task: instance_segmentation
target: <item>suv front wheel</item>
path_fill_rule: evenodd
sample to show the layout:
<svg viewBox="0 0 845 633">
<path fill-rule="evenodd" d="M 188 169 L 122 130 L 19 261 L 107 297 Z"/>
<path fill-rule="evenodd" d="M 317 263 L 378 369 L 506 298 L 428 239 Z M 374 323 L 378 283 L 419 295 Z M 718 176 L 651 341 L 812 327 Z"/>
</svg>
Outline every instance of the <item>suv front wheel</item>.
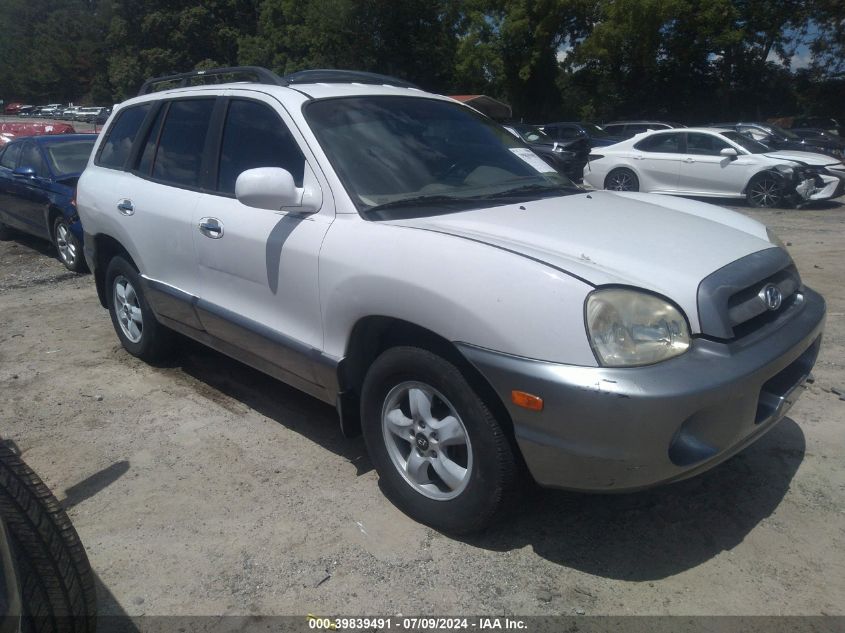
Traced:
<svg viewBox="0 0 845 633">
<path fill-rule="evenodd" d="M 134 267 L 122 257 L 116 256 L 109 263 L 106 273 L 106 295 L 111 319 L 116 332 L 123 346 L 130 354 L 149 362 L 161 360 L 172 348 L 172 332 L 159 324 L 148 304 L 144 295 L 140 277 Z"/>
<path fill-rule="evenodd" d="M 459 534 L 480 530 L 493 521 L 510 499 L 517 483 L 517 466 L 513 449 L 499 422 L 453 364 L 426 350 L 413 347 L 395 347 L 380 355 L 368 371 L 362 390 L 362 427 L 369 455 L 378 473 L 385 495 L 404 512 L 414 519 L 446 532 Z"/>
</svg>

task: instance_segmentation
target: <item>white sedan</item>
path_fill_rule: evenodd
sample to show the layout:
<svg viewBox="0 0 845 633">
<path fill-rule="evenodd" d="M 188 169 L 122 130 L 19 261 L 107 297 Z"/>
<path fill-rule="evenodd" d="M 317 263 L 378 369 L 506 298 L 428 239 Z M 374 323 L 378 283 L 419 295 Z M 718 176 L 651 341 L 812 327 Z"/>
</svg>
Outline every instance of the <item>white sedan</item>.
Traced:
<svg viewBox="0 0 845 633">
<path fill-rule="evenodd" d="M 773 151 L 769 147 L 735 131 L 716 128 L 686 128 L 645 132 L 612 146 L 596 148 L 584 170 L 584 182 L 597 189 L 711 197 L 744 198 L 754 207 L 770 207 L 807 201 L 828 199 L 842 194 L 845 187 L 845 166 L 836 159 L 825 155 L 796 151 Z"/>
</svg>

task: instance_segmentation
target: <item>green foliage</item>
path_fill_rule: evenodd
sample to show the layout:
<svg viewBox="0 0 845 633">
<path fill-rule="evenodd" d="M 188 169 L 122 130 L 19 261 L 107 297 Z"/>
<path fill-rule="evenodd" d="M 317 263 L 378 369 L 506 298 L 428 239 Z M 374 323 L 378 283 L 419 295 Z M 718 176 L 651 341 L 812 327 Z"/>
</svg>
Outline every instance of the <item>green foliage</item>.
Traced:
<svg viewBox="0 0 845 633">
<path fill-rule="evenodd" d="M 401 0 L 15 0 L 2 0 L 0 10 L 0 98 L 33 102 L 66 101 L 110 103 L 132 96 L 147 77 L 238 63 L 266 66 L 282 74 L 308 68 L 348 68 L 398 75 L 431 90 L 449 93 L 485 93 L 511 104 L 516 117 L 528 120 L 567 119 L 603 120 L 629 116 L 660 117 L 692 121 L 816 112 L 845 117 L 842 86 L 845 81 L 845 7 L 840 0 Z M 798 50 L 809 52 L 808 68 L 791 68 L 789 63 Z"/>
</svg>

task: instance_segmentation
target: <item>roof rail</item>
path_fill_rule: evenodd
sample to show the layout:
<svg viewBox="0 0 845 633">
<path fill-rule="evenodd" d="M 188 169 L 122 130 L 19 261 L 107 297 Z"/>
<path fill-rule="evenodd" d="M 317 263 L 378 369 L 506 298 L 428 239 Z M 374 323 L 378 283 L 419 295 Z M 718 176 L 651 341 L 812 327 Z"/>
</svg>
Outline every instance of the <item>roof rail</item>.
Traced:
<svg viewBox="0 0 845 633">
<path fill-rule="evenodd" d="M 173 87 L 185 87 L 191 85 L 190 80 L 199 77 L 211 77 L 229 75 L 242 75 L 246 80 L 253 81 L 257 83 L 283 86 L 288 85 L 287 81 L 266 68 L 254 66 L 240 66 L 236 67 L 226 67 L 203 70 L 199 70 L 148 79 L 139 90 L 138 97 L 155 91 L 152 87 L 164 83 L 178 83 Z"/>
<path fill-rule="evenodd" d="M 254 66 L 238 66 L 199 70 L 148 79 L 139 90 L 138 97 L 155 91 L 154 86 L 166 83 L 175 83 L 171 88 L 189 87 L 192 79 L 227 76 L 243 76 L 245 80 L 263 84 L 286 86 L 293 84 L 328 83 L 355 83 L 392 86 L 418 89 L 417 85 L 401 79 L 385 75 L 361 71 L 326 69 L 304 70 L 281 77 L 266 68 Z M 227 83 L 234 80 L 227 78 L 223 83 Z"/>
<path fill-rule="evenodd" d="M 393 86 L 418 89 L 418 86 L 410 82 L 391 76 L 361 71 L 329 69 L 316 69 L 299 71 L 285 76 L 283 79 L 289 84 L 330 83 L 355 83 Z"/>
</svg>

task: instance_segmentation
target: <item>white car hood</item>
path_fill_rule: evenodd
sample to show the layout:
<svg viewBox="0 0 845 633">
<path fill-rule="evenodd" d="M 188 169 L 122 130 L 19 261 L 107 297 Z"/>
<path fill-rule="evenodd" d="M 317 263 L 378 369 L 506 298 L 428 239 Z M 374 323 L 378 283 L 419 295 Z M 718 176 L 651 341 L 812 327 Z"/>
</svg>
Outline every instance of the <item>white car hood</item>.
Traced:
<svg viewBox="0 0 845 633">
<path fill-rule="evenodd" d="M 841 162 L 835 158 L 821 154 L 808 152 L 787 150 L 778 150 L 780 151 L 768 152 L 763 155 L 773 159 L 780 160 L 797 161 L 809 165 L 817 166 L 832 165 Z"/>
<path fill-rule="evenodd" d="M 684 309 L 694 332 L 698 332 L 697 290 L 702 279 L 722 267 L 742 257 L 775 246 L 767 240 L 765 226 L 740 214 L 704 203 L 649 194 L 595 191 L 588 193 L 421 218 L 394 220 L 390 224 L 445 233 L 502 248 L 545 263 L 577 277 L 592 285 L 622 284 L 645 288 L 669 297 Z"/>
</svg>

